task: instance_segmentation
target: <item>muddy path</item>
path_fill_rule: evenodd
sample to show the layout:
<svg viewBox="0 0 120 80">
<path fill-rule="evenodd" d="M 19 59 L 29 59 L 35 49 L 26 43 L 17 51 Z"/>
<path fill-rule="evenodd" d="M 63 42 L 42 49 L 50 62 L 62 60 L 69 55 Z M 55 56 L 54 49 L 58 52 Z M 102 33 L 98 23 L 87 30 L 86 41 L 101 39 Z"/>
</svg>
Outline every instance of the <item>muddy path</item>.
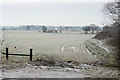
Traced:
<svg viewBox="0 0 120 80">
<path fill-rule="evenodd" d="M 120 75 L 120 70 L 119 72 L 118 68 L 112 67 L 105 67 L 98 65 L 97 66 L 85 64 L 80 64 L 79 66 L 75 66 L 71 68 L 69 67 L 60 67 L 56 66 L 58 67 L 52 66 L 34 66 L 30 64 L 25 64 L 27 65 L 21 68 L 2 68 L 0 72 L 0 74 L 1 72 L 0 77 L 5 78 L 118 78 Z"/>
<path fill-rule="evenodd" d="M 2 74 L 2 78 L 84 78 L 84 76 L 85 75 L 81 74 L 74 72 L 71 73 L 71 72 L 58 71 L 50 70 L 38 69 L 31 68 L 27 69 L 21 69 L 13 71 L 5 72 Z"/>
</svg>

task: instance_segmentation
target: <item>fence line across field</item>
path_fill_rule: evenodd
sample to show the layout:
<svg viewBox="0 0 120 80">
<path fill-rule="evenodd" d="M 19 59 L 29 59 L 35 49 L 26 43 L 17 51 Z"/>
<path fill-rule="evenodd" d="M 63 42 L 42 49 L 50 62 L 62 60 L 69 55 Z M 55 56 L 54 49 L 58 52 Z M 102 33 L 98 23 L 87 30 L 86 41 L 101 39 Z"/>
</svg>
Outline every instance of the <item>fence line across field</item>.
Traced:
<svg viewBox="0 0 120 80">
<path fill-rule="evenodd" d="M 9 58 L 8 59 L 9 56 L 8 55 L 21 56 L 30 56 L 30 61 L 32 61 L 32 55 L 33 57 L 32 53 L 32 49 L 30 49 L 30 54 L 11 54 L 8 52 L 8 48 L 6 48 L 6 53 L 1 53 L 3 54 L 7 55 L 6 56 L 7 61 Z"/>
</svg>

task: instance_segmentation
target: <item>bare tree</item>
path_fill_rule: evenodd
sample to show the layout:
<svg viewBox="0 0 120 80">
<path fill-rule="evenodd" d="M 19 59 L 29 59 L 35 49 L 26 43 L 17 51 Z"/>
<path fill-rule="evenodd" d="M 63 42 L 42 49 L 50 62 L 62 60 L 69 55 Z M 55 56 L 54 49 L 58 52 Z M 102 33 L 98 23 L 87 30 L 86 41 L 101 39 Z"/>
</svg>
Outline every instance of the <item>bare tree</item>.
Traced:
<svg viewBox="0 0 120 80">
<path fill-rule="evenodd" d="M 30 27 L 32 26 L 28 25 L 26 26 L 26 30 L 30 30 Z"/>
<path fill-rule="evenodd" d="M 43 33 L 47 32 L 47 30 L 46 26 L 42 26 Z"/>
<path fill-rule="evenodd" d="M 120 15 L 119 13 L 120 11 L 120 0 L 116 0 L 113 2 L 109 2 L 104 4 L 104 8 L 103 11 L 108 17 L 109 15 L 109 18 L 114 22 L 112 23 L 117 23 L 115 24 L 120 25 L 119 19 Z"/>
<path fill-rule="evenodd" d="M 7 41 L 7 35 L 5 31 L 2 31 L 2 35 L 0 41 L 1 48 L 0 52 L 2 53 L 6 50 L 5 49 L 10 47 L 10 42 Z"/>
<path fill-rule="evenodd" d="M 89 26 L 85 26 L 81 29 L 85 31 L 85 34 L 88 34 L 88 31 L 90 31 L 90 27 Z"/>
<path fill-rule="evenodd" d="M 2 35 L 0 40 L 2 41 L 0 41 L 1 47 L 1 53 L 2 53 L 4 49 L 3 50 L 3 46 L 4 44 L 6 39 L 6 35 L 5 32 L 2 32 Z"/>
<path fill-rule="evenodd" d="M 117 46 L 116 46 L 118 49 L 118 55 L 116 56 L 116 60 L 118 60 L 118 64 L 120 65 L 120 40 L 119 42 L 120 38 L 120 0 L 116 0 L 113 2 L 105 3 L 104 8 L 103 10 L 106 15 L 112 20 L 112 25 L 110 25 L 114 28 L 110 29 L 109 28 L 109 33 L 114 36 L 113 37 L 110 41 L 107 42 L 112 43 L 110 42 L 115 43 L 113 42 L 117 43 Z M 108 32 L 107 30 L 106 32 Z"/>
<path fill-rule="evenodd" d="M 94 31 L 97 30 L 98 27 L 94 24 L 90 24 L 89 26 L 92 32 L 93 35 L 94 33 Z"/>
</svg>

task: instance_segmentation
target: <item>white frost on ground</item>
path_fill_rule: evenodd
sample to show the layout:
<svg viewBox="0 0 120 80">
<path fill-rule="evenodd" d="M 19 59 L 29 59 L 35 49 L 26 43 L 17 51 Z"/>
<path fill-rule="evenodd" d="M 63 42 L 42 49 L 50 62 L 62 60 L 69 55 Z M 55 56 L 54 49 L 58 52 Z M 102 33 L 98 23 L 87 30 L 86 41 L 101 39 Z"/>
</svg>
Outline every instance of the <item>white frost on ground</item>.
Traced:
<svg viewBox="0 0 120 80">
<path fill-rule="evenodd" d="M 106 48 L 101 45 L 98 46 L 102 48 L 105 50 L 109 53 L 110 52 L 109 49 Z"/>
<path fill-rule="evenodd" d="M 107 51 L 108 52 L 110 52 L 110 50 L 105 47 L 103 47 L 103 42 L 99 40 L 98 42 L 100 43 L 98 44 L 99 46 L 100 47 Z"/>
<path fill-rule="evenodd" d="M 103 44 L 102 41 L 99 40 L 99 43 L 102 44 Z"/>
<path fill-rule="evenodd" d="M 19 69 L 14 71 L 4 72 L 3 73 L 2 78 L 85 78 L 85 75 L 78 73 L 74 72 L 70 72 L 58 71 L 48 70 L 40 69 L 28 68 L 30 69 L 26 68 L 28 69 Z"/>
<path fill-rule="evenodd" d="M 95 54 L 94 57 L 97 57 Z"/>
<path fill-rule="evenodd" d="M 86 51 L 90 54 L 93 54 L 89 51 L 86 47 Z"/>
<path fill-rule="evenodd" d="M 72 49 L 70 50 L 77 52 L 79 50 L 75 48 L 77 47 L 70 46 L 72 47 L 68 47 L 68 49 Z"/>
<path fill-rule="evenodd" d="M 64 51 L 64 47 L 62 46 L 61 48 L 61 52 L 63 52 Z"/>
<path fill-rule="evenodd" d="M 32 66 L 32 68 L 36 68 L 45 69 L 62 69 L 62 67 L 58 67 L 50 66 Z"/>
<path fill-rule="evenodd" d="M 61 48 L 60 46 L 60 51 L 63 52 L 64 52 L 65 49 L 69 49 L 75 52 L 79 51 L 78 50 L 77 48 L 73 46 L 67 47 L 62 46 Z"/>
</svg>

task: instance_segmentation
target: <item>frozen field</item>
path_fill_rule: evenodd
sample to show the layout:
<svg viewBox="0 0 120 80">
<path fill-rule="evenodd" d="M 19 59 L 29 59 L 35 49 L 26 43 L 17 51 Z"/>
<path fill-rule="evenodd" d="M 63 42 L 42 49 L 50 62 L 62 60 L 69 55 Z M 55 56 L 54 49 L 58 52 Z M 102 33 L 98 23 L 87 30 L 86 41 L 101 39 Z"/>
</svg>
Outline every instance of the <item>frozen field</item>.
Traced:
<svg viewBox="0 0 120 80">
<path fill-rule="evenodd" d="M 6 31 L 2 33 L 5 33 L 5 41 L 3 47 L 8 47 L 9 49 L 9 53 L 22 53 L 29 54 L 29 49 L 32 48 L 33 50 L 33 59 L 36 59 L 46 55 L 51 56 L 56 59 L 66 60 L 70 60 L 84 62 L 92 61 L 96 60 L 96 58 L 92 56 L 94 55 L 88 53 L 85 47 L 84 42 L 85 41 L 88 39 L 92 38 L 95 35 L 91 34 L 80 34 L 79 32 L 75 33 L 76 32 L 69 33 L 71 32 L 55 33 L 42 33 L 35 31 L 19 31 L 15 30 L 17 31 Z M 16 56 L 11 56 L 11 60 L 12 59 L 16 58 Z M 27 59 L 29 60 L 29 58 L 24 58 Z M 22 59 L 24 59 L 23 56 Z"/>
<path fill-rule="evenodd" d="M 42 33 L 35 31 L 6 31 L 5 34 L 5 42 L 3 47 L 8 47 L 9 49 L 9 53 L 20 53 L 29 54 L 29 49 L 32 48 L 33 50 L 33 60 L 35 60 L 42 57 L 43 58 L 44 57 L 45 59 L 51 57 L 54 61 L 54 59 L 63 60 L 63 64 L 62 62 L 63 67 L 60 66 L 62 65 L 59 65 L 59 67 L 52 65 L 54 66 L 49 66 L 49 62 L 46 66 L 42 65 L 41 66 L 41 62 L 34 61 L 30 63 L 29 61 L 29 57 L 25 57 L 11 56 L 9 57 L 9 61 L 3 59 L 7 59 L 4 57 L 6 56 L 2 57 L 2 65 L 0 65 L 0 77 L 7 78 L 83 78 L 87 77 L 98 78 L 98 77 L 103 78 L 113 77 L 118 76 L 119 72 L 117 68 L 111 68 L 98 66 L 94 66 L 92 62 L 97 61 L 99 60 L 91 54 L 85 47 L 84 42 L 85 41 L 93 37 L 95 35 L 89 34 L 80 34 L 79 32 L 75 33 L 75 32 L 70 33 L 72 32 L 54 33 Z M 78 64 L 78 66 L 76 66 L 71 62 L 72 66 L 71 68 L 67 67 L 64 66 L 65 61 L 78 61 L 82 64 Z M 58 61 L 55 61 L 59 64 L 60 64 Z M 20 61 L 20 63 L 18 62 L 15 61 Z M 24 62 L 24 61 L 28 61 L 29 62 Z"/>
</svg>

